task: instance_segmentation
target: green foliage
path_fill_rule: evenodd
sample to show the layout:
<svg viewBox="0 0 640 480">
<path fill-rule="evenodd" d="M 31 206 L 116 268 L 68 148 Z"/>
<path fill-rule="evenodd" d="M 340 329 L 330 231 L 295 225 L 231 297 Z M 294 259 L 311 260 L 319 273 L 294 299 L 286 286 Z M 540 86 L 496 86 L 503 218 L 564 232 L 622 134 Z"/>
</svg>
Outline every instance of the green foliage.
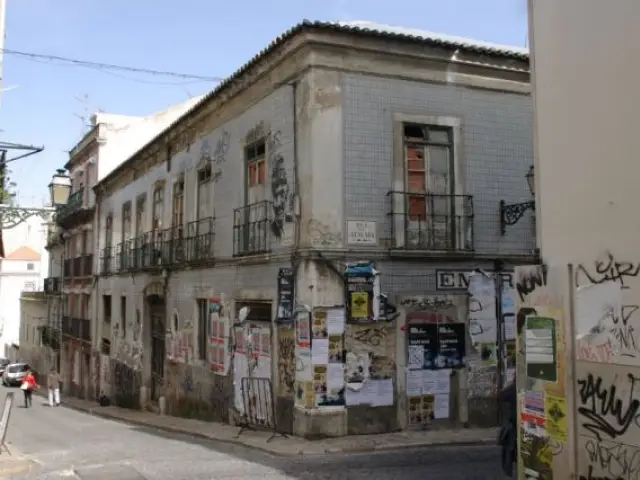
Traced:
<svg viewBox="0 0 640 480">
<path fill-rule="evenodd" d="M 11 205 L 15 204 L 16 198 L 16 190 L 17 184 L 11 180 L 11 171 L 5 169 L 4 176 L 4 186 L 0 180 L 0 204 L 6 204 Z"/>
</svg>

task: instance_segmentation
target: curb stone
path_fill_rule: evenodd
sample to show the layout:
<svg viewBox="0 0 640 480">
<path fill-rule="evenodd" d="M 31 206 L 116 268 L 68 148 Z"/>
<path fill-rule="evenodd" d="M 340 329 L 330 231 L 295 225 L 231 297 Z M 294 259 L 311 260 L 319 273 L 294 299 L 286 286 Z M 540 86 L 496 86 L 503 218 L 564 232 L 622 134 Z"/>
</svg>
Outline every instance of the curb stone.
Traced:
<svg viewBox="0 0 640 480">
<path fill-rule="evenodd" d="M 86 408 L 62 401 L 62 405 L 77 411 L 87 413 L 94 416 L 124 423 L 166 432 L 198 438 L 208 441 L 217 442 L 240 446 L 262 452 L 273 456 L 284 457 L 311 456 L 323 455 L 322 453 L 312 452 L 305 452 L 303 448 L 290 452 L 279 452 L 257 445 L 248 444 L 239 439 L 229 438 L 216 438 L 201 432 L 193 431 L 167 425 L 155 425 L 140 420 L 124 418 L 110 412 L 92 408 Z M 387 452 L 414 448 L 429 447 L 466 447 L 495 445 L 495 438 L 486 438 L 475 440 L 455 440 L 447 442 L 431 443 L 419 443 L 388 445 L 349 446 L 343 447 L 324 447 L 324 454 L 339 454 L 358 453 Z"/>
</svg>

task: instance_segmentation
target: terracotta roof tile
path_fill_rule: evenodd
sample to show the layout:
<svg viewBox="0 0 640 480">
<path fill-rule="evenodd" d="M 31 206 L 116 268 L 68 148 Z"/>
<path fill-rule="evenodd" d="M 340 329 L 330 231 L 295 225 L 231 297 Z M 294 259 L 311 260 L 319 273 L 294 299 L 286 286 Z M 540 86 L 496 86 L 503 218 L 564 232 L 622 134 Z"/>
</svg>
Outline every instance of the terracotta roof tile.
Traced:
<svg viewBox="0 0 640 480">
<path fill-rule="evenodd" d="M 17 249 L 8 255 L 5 259 L 8 260 L 33 261 L 41 261 L 41 255 L 31 248 L 27 246 L 22 246 Z"/>
</svg>

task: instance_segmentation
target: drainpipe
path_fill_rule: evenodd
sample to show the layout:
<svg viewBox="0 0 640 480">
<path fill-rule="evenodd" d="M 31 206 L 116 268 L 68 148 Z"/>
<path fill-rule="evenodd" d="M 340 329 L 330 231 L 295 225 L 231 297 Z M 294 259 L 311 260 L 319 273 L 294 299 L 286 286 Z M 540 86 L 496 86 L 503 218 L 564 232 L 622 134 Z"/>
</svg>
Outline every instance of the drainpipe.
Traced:
<svg viewBox="0 0 640 480">
<path fill-rule="evenodd" d="M 502 260 L 496 259 L 494 263 L 495 306 L 497 324 L 497 377 L 496 379 L 497 387 L 498 396 L 504 387 L 503 377 L 504 373 L 505 346 L 502 301 L 503 284 L 502 275 L 504 265 Z M 500 402 L 496 402 L 497 408 L 497 419 L 499 425 L 502 421 L 502 410 Z"/>
<path fill-rule="evenodd" d="M 92 232 L 93 269 L 95 269 L 92 273 L 92 288 L 93 306 L 94 313 L 91 319 L 92 329 L 92 343 L 97 342 L 96 350 L 97 364 L 94 360 L 91 365 L 91 369 L 95 369 L 97 365 L 101 365 L 101 345 L 102 339 L 101 335 L 102 325 L 99 316 L 99 284 L 100 278 L 99 274 L 100 268 L 100 205 L 98 192 L 94 192 L 95 212 L 95 221 L 93 222 L 96 228 Z M 96 381 L 96 389 L 95 394 L 98 399 L 101 393 L 101 380 L 100 367 L 95 373 Z"/>
<path fill-rule="evenodd" d="M 297 102 L 298 80 L 296 80 L 290 84 L 292 88 L 292 102 L 293 134 L 293 148 L 294 152 L 293 157 L 293 170 L 295 197 L 294 198 L 294 213 L 295 217 L 294 232 L 294 249 L 292 259 L 296 259 L 299 247 L 300 241 L 301 226 L 300 223 L 300 199 L 299 195 L 300 191 L 299 170 L 298 165 L 299 161 L 298 152 L 298 139 L 297 135 L 298 131 Z M 292 261 L 292 266 L 295 268 Z"/>
</svg>

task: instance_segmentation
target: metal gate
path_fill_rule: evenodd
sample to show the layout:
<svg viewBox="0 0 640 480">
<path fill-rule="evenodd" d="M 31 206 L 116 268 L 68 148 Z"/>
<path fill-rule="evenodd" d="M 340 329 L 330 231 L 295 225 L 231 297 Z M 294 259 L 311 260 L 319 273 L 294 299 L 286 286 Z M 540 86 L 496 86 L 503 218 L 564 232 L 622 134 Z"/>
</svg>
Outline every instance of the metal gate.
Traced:
<svg viewBox="0 0 640 480">
<path fill-rule="evenodd" d="M 161 390 L 164 383 L 164 367 L 166 352 L 166 335 L 165 312 L 164 305 L 152 305 L 150 314 L 151 324 L 151 399 L 156 402 L 160 396 Z"/>
<path fill-rule="evenodd" d="M 244 429 L 268 429 L 274 431 L 267 441 L 271 441 L 275 436 L 279 434 L 286 438 L 286 434 L 279 432 L 276 420 L 275 407 L 271 381 L 267 378 L 262 378 L 242 377 L 241 382 L 242 398 L 244 410 L 244 414 L 237 424 L 241 428 L 237 436 L 240 436 Z"/>
</svg>

